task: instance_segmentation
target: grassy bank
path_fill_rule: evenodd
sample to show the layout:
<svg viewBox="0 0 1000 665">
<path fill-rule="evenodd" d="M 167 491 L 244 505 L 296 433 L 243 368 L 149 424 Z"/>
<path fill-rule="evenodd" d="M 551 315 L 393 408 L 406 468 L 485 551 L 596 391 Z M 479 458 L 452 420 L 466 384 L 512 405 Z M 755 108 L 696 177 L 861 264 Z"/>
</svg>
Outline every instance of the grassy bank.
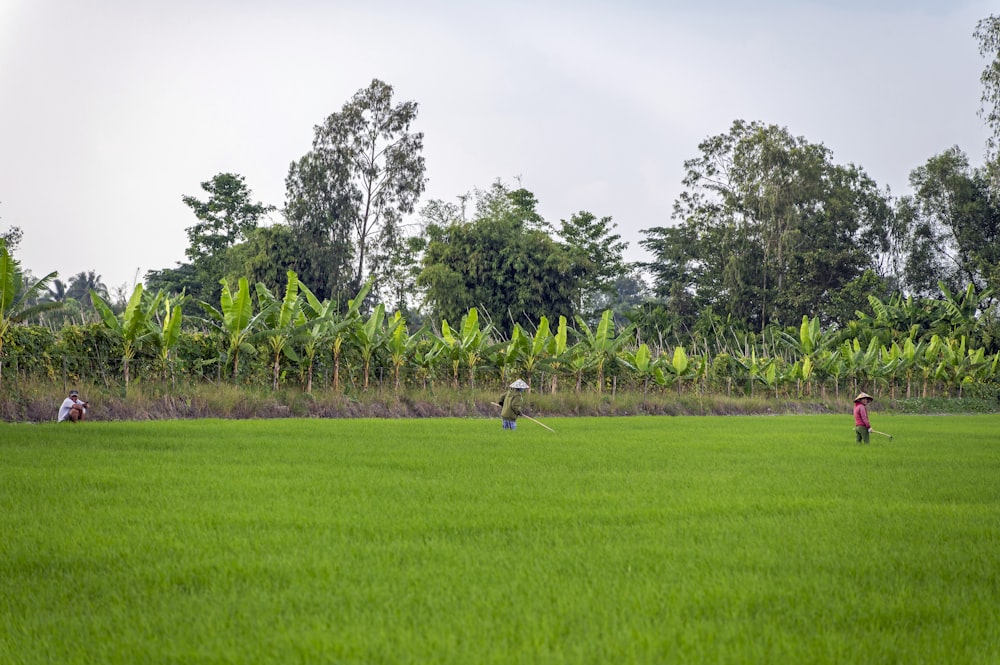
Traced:
<svg viewBox="0 0 1000 665">
<path fill-rule="evenodd" d="M 453 389 L 444 385 L 425 390 L 320 391 L 309 394 L 297 389 L 268 390 L 239 387 L 224 383 L 176 387 L 139 383 L 133 386 L 126 397 L 120 389 L 106 389 L 98 386 L 80 387 L 81 393 L 92 405 L 91 419 L 104 421 L 209 418 L 231 419 L 308 417 L 323 418 L 355 418 L 491 417 L 497 415 L 493 402 L 498 400 L 500 389 Z M 720 415 L 833 414 L 850 413 L 852 393 L 816 398 L 773 397 L 770 393 L 751 397 L 711 393 L 664 391 L 575 392 L 570 388 L 555 394 L 531 391 L 527 403 L 531 413 L 543 416 Z M 54 419 L 67 387 L 62 384 L 21 382 L 15 390 L 8 386 L 0 392 L 0 420 L 11 422 L 46 422 Z M 922 414 L 945 413 L 994 413 L 1000 411 L 1000 403 L 994 399 L 964 398 L 893 399 L 881 396 L 870 408 L 874 411 Z"/>
<path fill-rule="evenodd" d="M 936 418 L 882 414 L 874 424 L 897 438 L 857 447 L 848 416 L 720 418 L 546 418 L 554 434 L 523 420 L 513 434 L 487 419 L 93 422 L 85 426 L 0 424 L 0 588 L 0 663 L 33 663 L 628 662 L 990 663 L 1000 659 L 1000 506 L 998 416 Z"/>
</svg>

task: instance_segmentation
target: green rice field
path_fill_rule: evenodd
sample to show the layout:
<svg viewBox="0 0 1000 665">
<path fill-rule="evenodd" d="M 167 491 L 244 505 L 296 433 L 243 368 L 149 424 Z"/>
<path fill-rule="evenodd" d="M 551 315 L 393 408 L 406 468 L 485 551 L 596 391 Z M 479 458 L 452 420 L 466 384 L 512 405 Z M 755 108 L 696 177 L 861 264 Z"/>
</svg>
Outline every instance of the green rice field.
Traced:
<svg viewBox="0 0 1000 665">
<path fill-rule="evenodd" d="M 0 664 L 415 663 L 1000 663 L 1000 416 L 913 416 L 873 414 L 873 426 L 896 437 L 873 436 L 871 446 L 855 445 L 852 417 L 842 416 L 545 418 L 553 433 L 522 419 L 516 432 L 502 432 L 499 420 L 474 419 L 91 422 L 80 424 L 0 424 Z"/>
</svg>

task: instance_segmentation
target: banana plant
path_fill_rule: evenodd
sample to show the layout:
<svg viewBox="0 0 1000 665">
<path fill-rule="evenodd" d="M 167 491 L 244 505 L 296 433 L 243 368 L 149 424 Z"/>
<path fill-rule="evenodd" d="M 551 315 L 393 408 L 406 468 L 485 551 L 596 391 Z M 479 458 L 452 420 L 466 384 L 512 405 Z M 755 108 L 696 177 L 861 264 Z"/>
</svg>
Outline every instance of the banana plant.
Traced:
<svg viewBox="0 0 1000 665">
<path fill-rule="evenodd" d="M 998 377 L 998 370 L 1000 370 L 1000 352 L 996 352 L 993 357 L 992 360 L 988 361 L 985 366 L 981 378 L 984 382 L 996 381 Z"/>
<path fill-rule="evenodd" d="M 480 326 L 477 308 L 472 307 L 463 319 L 461 330 L 461 355 L 466 364 L 469 376 L 469 383 L 471 387 L 475 388 L 475 373 L 479 364 L 490 345 L 493 328 L 492 323 L 487 323 L 485 327 Z"/>
<path fill-rule="evenodd" d="M 442 320 L 442 333 L 438 340 L 442 348 L 452 363 L 453 375 L 453 382 L 456 388 L 458 384 L 458 372 L 460 365 L 464 361 L 468 371 L 470 387 L 475 387 L 475 371 L 484 355 L 489 352 L 490 342 L 490 334 L 493 328 L 489 322 L 484 328 L 480 327 L 478 312 L 473 306 L 463 317 L 460 328 L 456 331 L 449 326 L 446 320 Z"/>
<path fill-rule="evenodd" d="M 424 389 L 427 389 L 428 381 L 433 381 L 434 374 L 438 363 L 438 357 L 442 349 L 433 336 L 422 332 L 416 339 L 412 351 L 411 360 Z"/>
<path fill-rule="evenodd" d="M 835 338 L 832 334 L 822 330 L 818 317 L 810 318 L 804 314 L 796 336 L 783 331 L 779 333 L 779 338 L 785 347 L 794 353 L 795 357 L 793 359 L 796 368 L 796 377 L 806 384 L 806 394 L 812 395 L 812 375 L 816 362 L 816 356 L 821 353 L 832 344 Z M 798 393 L 802 394 L 801 385 Z"/>
<path fill-rule="evenodd" d="M 543 315 L 540 319 L 539 324 L 533 336 L 524 335 L 527 342 L 520 349 L 519 364 L 523 371 L 528 384 L 532 384 L 532 377 L 539 363 L 543 362 L 548 353 L 550 339 L 552 338 L 547 317 Z M 515 328 L 520 328 L 520 324 L 516 324 Z"/>
<path fill-rule="evenodd" d="M 964 384 L 971 381 L 976 372 L 986 364 L 984 348 L 968 349 L 966 338 L 964 334 L 960 339 L 950 339 L 941 345 L 941 360 L 935 374 L 939 378 L 956 388 L 958 397 L 962 396 Z"/>
<path fill-rule="evenodd" d="M 549 343 L 547 351 L 548 363 L 552 370 L 550 390 L 551 394 L 556 394 L 559 374 L 565 365 L 567 356 L 569 350 L 568 341 L 568 331 L 567 318 L 561 315 L 555 332 L 549 339 Z"/>
<path fill-rule="evenodd" d="M 745 355 L 735 356 L 734 361 L 744 369 L 748 378 L 749 390 L 749 396 L 753 397 L 756 382 L 762 383 L 768 386 L 772 385 L 773 381 L 769 377 L 776 378 L 776 371 L 773 367 L 775 362 L 775 358 L 763 357 L 758 356 L 756 348 L 751 348 L 749 356 Z"/>
<path fill-rule="evenodd" d="M 523 348 L 527 346 L 528 341 L 521 326 L 516 324 L 511 332 L 511 339 L 495 344 L 488 353 L 487 359 L 489 364 L 497 368 L 501 385 L 507 385 L 512 368 L 516 367 L 519 358 L 523 352 Z"/>
<path fill-rule="evenodd" d="M 978 324 L 979 312 L 983 302 L 988 300 L 993 294 L 993 290 L 988 288 L 977 294 L 974 284 L 969 283 L 962 294 L 952 293 L 943 281 L 939 281 L 938 285 L 944 298 L 943 305 L 943 314 L 936 323 L 942 323 L 952 336 L 971 336 Z"/>
<path fill-rule="evenodd" d="M 858 380 L 867 381 L 877 378 L 878 370 L 876 364 L 881 348 L 878 337 L 873 336 L 869 339 L 868 346 L 863 348 L 859 339 L 845 340 L 840 348 L 841 356 L 844 362 L 846 373 L 853 383 L 851 392 L 858 392 Z"/>
<path fill-rule="evenodd" d="M 906 381 L 906 396 L 909 400 L 911 396 L 912 382 L 926 343 L 922 341 L 916 345 L 911 337 L 907 337 L 904 341 L 901 347 L 899 363 Z"/>
<path fill-rule="evenodd" d="M 43 312 L 61 308 L 64 304 L 60 302 L 45 302 L 33 304 L 48 288 L 48 284 L 58 276 L 58 272 L 51 272 L 30 286 L 25 287 L 22 273 L 18 264 L 10 254 L 4 243 L 0 241 L 0 385 L 2 385 L 2 377 L 4 342 L 8 339 L 11 328 L 15 325 Z"/>
<path fill-rule="evenodd" d="M 416 350 L 420 340 L 424 334 L 423 328 L 412 335 L 408 334 L 407 327 L 401 313 L 397 310 L 389 321 L 389 334 L 386 345 L 393 368 L 394 384 L 394 391 L 399 392 L 401 382 L 400 377 L 402 367 L 411 359 Z"/>
<path fill-rule="evenodd" d="M 795 379 L 797 387 L 796 394 L 798 398 L 803 398 L 803 384 L 806 387 L 805 394 L 811 396 L 812 392 L 812 385 L 811 380 L 815 371 L 815 367 L 811 356 L 806 356 L 794 362 L 790 371 L 790 377 Z"/>
<path fill-rule="evenodd" d="M 203 301 L 198 302 L 210 319 L 225 335 L 228 345 L 228 357 L 232 363 L 232 375 L 234 382 L 238 380 L 240 353 L 255 354 L 257 349 L 250 343 L 250 338 L 260 323 L 261 314 L 254 315 L 251 291 L 247 278 L 243 277 L 239 279 L 236 294 L 231 291 L 226 277 L 219 280 L 222 287 L 220 298 L 220 310 Z"/>
<path fill-rule="evenodd" d="M 168 372 L 172 378 L 173 373 L 170 367 L 170 355 L 175 348 L 179 340 L 181 328 L 183 303 L 189 298 L 182 293 L 178 298 L 172 300 L 169 296 L 163 296 L 162 300 L 163 308 L 162 318 L 154 313 L 149 322 L 151 342 L 156 349 L 166 379 Z"/>
<path fill-rule="evenodd" d="M 302 308 L 306 321 L 300 330 L 302 341 L 302 351 L 307 360 L 306 375 L 306 392 L 311 394 L 313 385 L 313 375 L 316 355 L 321 345 L 326 343 L 330 320 L 333 314 L 334 305 L 330 300 L 320 301 L 304 284 L 300 283 L 299 288 L 305 299 Z"/>
<path fill-rule="evenodd" d="M 330 345 L 333 358 L 333 390 L 338 393 L 340 389 L 339 377 L 343 343 L 348 330 L 356 324 L 360 316 L 359 309 L 372 287 L 373 282 L 370 278 L 353 299 L 349 300 L 346 313 L 341 315 L 335 302 L 328 300 L 321 301 L 303 284 L 299 282 L 299 289 L 306 298 L 303 307 L 306 323 L 299 327 L 303 342 L 303 351 L 308 360 L 307 373 L 307 392 L 312 393 L 313 371 L 316 354 L 320 346 L 326 344 Z"/>
<path fill-rule="evenodd" d="M 772 390 L 776 399 L 779 397 L 779 388 L 785 378 L 785 374 L 780 366 L 781 362 L 779 358 L 772 358 L 762 373 L 763 380 L 770 390 Z"/>
<path fill-rule="evenodd" d="M 446 358 L 450 364 L 452 372 L 452 385 L 454 389 L 458 389 L 458 375 L 462 357 L 461 354 L 461 344 L 460 337 L 453 333 L 447 321 L 443 318 L 441 328 L 442 331 L 440 336 L 435 336 L 436 343 L 438 348 L 438 355 Z"/>
<path fill-rule="evenodd" d="M 829 382 L 833 382 L 835 398 L 839 399 L 841 382 L 845 374 L 845 364 L 838 349 L 836 348 L 829 348 L 818 354 L 816 359 L 814 372 L 819 380 L 821 389 L 821 395 L 825 400 L 827 386 Z"/>
<path fill-rule="evenodd" d="M 594 359 L 585 343 L 579 342 L 570 347 L 564 355 L 565 365 L 576 378 L 575 389 L 576 393 L 580 393 L 582 389 L 583 378 L 586 372 L 594 366 Z"/>
<path fill-rule="evenodd" d="M 284 355 L 294 362 L 299 362 L 299 357 L 290 343 L 306 322 L 299 295 L 299 281 L 295 272 L 290 270 L 286 274 L 287 279 L 284 296 L 279 300 L 261 281 L 255 284 L 262 328 L 254 338 L 264 337 L 270 349 L 272 361 L 272 390 L 277 390 L 279 385 L 281 356 Z"/>
<path fill-rule="evenodd" d="M 120 337 L 123 350 L 123 376 L 126 395 L 130 384 L 130 363 L 139 347 L 151 337 L 150 322 L 163 297 L 163 292 L 159 293 L 147 303 L 143 304 L 143 288 L 141 283 L 136 285 L 123 313 L 117 316 L 108 305 L 95 290 L 90 291 L 91 300 L 106 327 Z"/>
<path fill-rule="evenodd" d="M 935 372 L 939 365 L 939 360 L 943 343 L 939 335 L 935 334 L 931 338 L 925 348 L 922 356 L 920 360 L 920 368 L 922 376 L 922 397 L 926 398 L 928 395 L 928 385 L 934 377 Z"/>
<path fill-rule="evenodd" d="M 676 378 L 677 392 L 681 394 L 681 379 L 686 374 L 689 367 L 689 361 L 684 346 L 676 346 L 670 363 L 668 367 Z"/>
<path fill-rule="evenodd" d="M 633 372 L 642 381 L 644 398 L 647 394 L 650 380 L 662 385 L 666 383 L 666 378 L 660 363 L 660 358 L 654 358 L 647 344 L 642 342 L 636 350 L 625 350 L 621 353 L 619 361 Z"/>
<path fill-rule="evenodd" d="M 368 320 L 358 319 L 350 331 L 361 355 L 363 366 L 363 389 L 367 390 L 369 386 L 371 362 L 378 350 L 384 347 L 391 338 L 397 327 L 404 327 L 401 317 L 387 325 L 384 304 L 378 303 Z"/>
<path fill-rule="evenodd" d="M 587 351 L 593 366 L 597 372 L 597 386 L 598 392 L 603 392 L 604 384 L 604 369 L 607 361 L 612 360 L 616 357 L 619 350 L 629 339 L 632 330 L 631 326 L 616 338 L 614 332 L 614 324 L 611 310 L 605 310 L 596 328 L 592 330 L 581 317 L 577 316 L 578 333 L 582 333 L 581 343 Z"/>
</svg>

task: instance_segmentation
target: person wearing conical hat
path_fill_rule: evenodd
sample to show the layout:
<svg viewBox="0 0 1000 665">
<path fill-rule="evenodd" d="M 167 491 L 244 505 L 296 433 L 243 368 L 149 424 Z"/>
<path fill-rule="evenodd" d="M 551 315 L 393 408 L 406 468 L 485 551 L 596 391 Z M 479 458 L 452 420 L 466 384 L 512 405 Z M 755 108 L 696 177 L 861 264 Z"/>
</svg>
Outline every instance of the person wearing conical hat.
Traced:
<svg viewBox="0 0 1000 665">
<path fill-rule="evenodd" d="M 523 380 L 519 379 L 512 383 L 506 393 L 500 398 L 502 426 L 504 430 L 516 430 L 516 421 L 522 410 L 524 392 L 530 388 Z"/>
<path fill-rule="evenodd" d="M 856 441 L 859 444 L 869 444 L 871 428 L 867 411 L 867 405 L 875 399 L 870 395 L 864 392 L 860 392 L 854 400 L 854 410 Z"/>
</svg>

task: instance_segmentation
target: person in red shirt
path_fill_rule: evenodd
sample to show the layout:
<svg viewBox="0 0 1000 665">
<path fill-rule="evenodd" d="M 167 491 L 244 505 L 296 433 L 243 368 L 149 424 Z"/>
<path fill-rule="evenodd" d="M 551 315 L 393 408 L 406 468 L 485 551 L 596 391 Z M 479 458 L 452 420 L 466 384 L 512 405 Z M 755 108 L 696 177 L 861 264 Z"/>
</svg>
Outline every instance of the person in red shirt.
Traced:
<svg viewBox="0 0 1000 665">
<path fill-rule="evenodd" d="M 859 444 L 869 444 L 871 428 L 867 411 L 867 405 L 875 399 L 870 395 L 864 392 L 860 392 L 854 400 L 854 410 L 856 441 Z"/>
</svg>

